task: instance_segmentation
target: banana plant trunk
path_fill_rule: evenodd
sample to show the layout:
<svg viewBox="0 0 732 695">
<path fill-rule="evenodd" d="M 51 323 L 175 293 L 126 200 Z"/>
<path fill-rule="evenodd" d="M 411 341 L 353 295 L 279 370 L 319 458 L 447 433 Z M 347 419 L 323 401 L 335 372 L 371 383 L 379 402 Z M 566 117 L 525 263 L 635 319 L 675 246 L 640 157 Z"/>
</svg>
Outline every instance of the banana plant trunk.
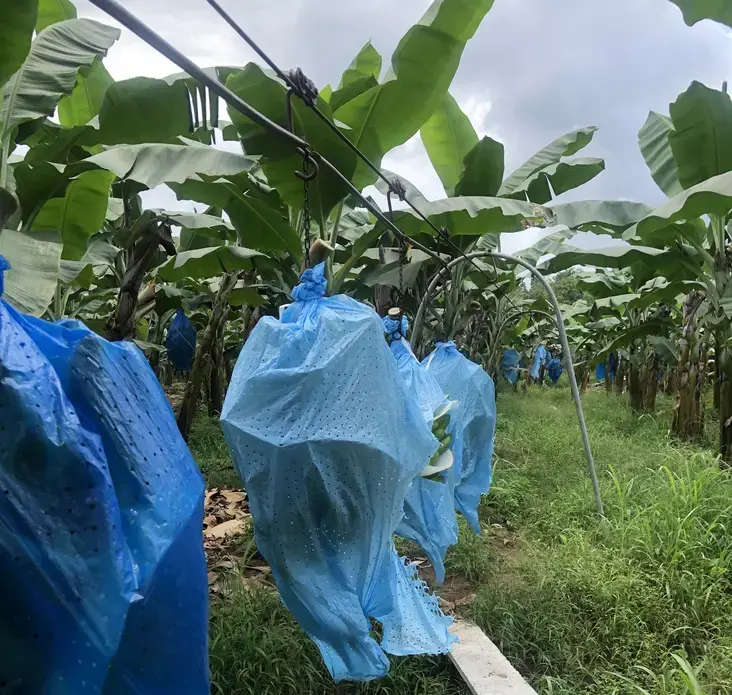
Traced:
<svg viewBox="0 0 732 695">
<path fill-rule="evenodd" d="M 610 355 L 607 356 L 605 363 L 605 386 L 606 394 L 610 394 L 612 391 L 614 379 L 611 376 L 611 364 Z M 617 374 L 614 375 L 617 377 Z"/>
<path fill-rule="evenodd" d="M 635 346 L 630 349 L 628 383 L 629 399 L 632 409 L 636 411 L 642 411 L 644 408 L 644 381 L 642 377 L 642 351 Z"/>
<path fill-rule="evenodd" d="M 224 331 L 230 308 L 231 307 L 227 307 L 223 314 L 218 326 L 214 344 L 211 351 L 211 361 L 209 394 L 208 411 L 210 416 L 220 415 L 222 410 L 227 386 L 226 371 L 224 363 Z"/>
<path fill-rule="evenodd" d="M 624 387 L 625 375 L 627 363 L 627 358 L 623 357 L 618 362 L 616 367 L 615 382 L 615 391 L 617 395 L 622 395 L 624 391 Z"/>
<path fill-rule="evenodd" d="M 203 381 L 209 370 L 212 360 L 212 351 L 215 347 L 215 339 L 228 311 L 227 298 L 237 282 L 237 273 L 227 273 L 221 279 L 217 293 L 213 303 L 211 314 L 202 338 L 197 348 L 195 357 L 177 419 L 178 428 L 183 437 L 187 442 L 196 411 Z"/>
<path fill-rule="evenodd" d="M 644 410 L 648 412 L 654 412 L 655 408 L 659 382 L 660 370 L 660 359 L 654 352 L 650 362 L 647 367 L 646 377 L 644 387 Z"/>
<path fill-rule="evenodd" d="M 159 246 L 163 246 L 168 255 L 175 255 L 176 248 L 172 238 L 170 227 L 167 223 L 160 223 L 153 221 L 134 243 L 129 253 L 129 262 L 122 278 L 115 314 L 108 325 L 106 337 L 110 341 L 133 340 L 136 333 L 136 315 L 141 286 L 146 272 L 155 253 Z"/>
<path fill-rule="evenodd" d="M 683 303 L 683 330 L 680 345 L 676 377 L 677 385 L 677 392 L 671 431 L 675 436 L 685 439 L 695 439 L 701 434 L 703 426 L 701 407 L 701 373 L 706 368 L 702 363 L 702 353 L 697 326 L 696 315 L 704 299 L 695 292 L 690 292 Z"/>
<path fill-rule="evenodd" d="M 717 345 L 722 345 L 717 358 L 719 362 L 719 405 L 720 427 L 720 452 L 723 463 L 729 467 L 732 463 L 732 353 L 726 345 L 726 335 L 722 334 L 722 340 L 718 340 Z"/>
</svg>

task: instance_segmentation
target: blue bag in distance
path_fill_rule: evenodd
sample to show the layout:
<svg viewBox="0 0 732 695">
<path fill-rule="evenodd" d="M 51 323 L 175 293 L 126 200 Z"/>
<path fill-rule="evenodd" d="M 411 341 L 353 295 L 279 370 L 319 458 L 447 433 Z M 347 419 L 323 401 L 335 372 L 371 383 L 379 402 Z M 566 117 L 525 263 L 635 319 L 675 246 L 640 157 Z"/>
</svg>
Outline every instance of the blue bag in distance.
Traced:
<svg viewBox="0 0 732 695">
<path fill-rule="evenodd" d="M 596 381 L 600 382 L 605 380 L 606 376 L 606 362 L 601 362 L 596 365 L 595 372 L 595 377 Z"/>
<path fill-rule="evenodd" d="M 496 417 L 495 391 L 492 379 L 480 366 L 463 356 L 452 342 L 436 344 L 436 348 L 423 362 L 428 371 L 432 374 L 450 399 L 459 401 L 462 415 L 463 438 L 461 480 L 455 491 L 456 505 L 476 534 L 481 532 L 478 511 L 481 496 L 489 491 L 492 477 L 492 462 Z"/>
<path fill-rule="evenodd" d="M 547 372 L 552 383 L 556 384 L 562 374 L 563 370 L 560 359 L 556 357 L 551 357 L 547 363 Z"/>
<path fill-rule="evenodd" d="M 404 508 L 404 517 L 396 530 L 396 534 L 415 542 L 423 548 L 434 568 L 436 583 L 442 584 L 445 576 L 444 558 L 448 548 L 457 542 L 458 530 L 454 498 L 454 490 L 460 479 L 462 451 L 462 428 L 459 404 L 455 402 L 449 410 L 450 422 L 446 431 L 452 438 L 449 448 L 453 463 L 449 468 L 430 477 L 417 476 L 412 483 L 407 493 Z M 444 393 L 434 377 L 428 372 L 414 355 L 406 339 L 408 324 L 405 316 L 400 329 L 394 319 L 386 317 L 383 321 L 385 331 L 391 340 L 390 348 L 396 360 L 407 395 L 415 399 L 426 422 L 431 429 L 436 411 L 449 405 Z"/>
<path fill-rule="evenodd" d="M 196 465 L 179 434 L 168 401 L 142 353 L 131 343 L 108 343 L 76 321 L 66 320 L 54 324 L 20 314 L 0 299 L 0 490 L 0 575 L 3 579 L 0 619 L 0 677 L 8 692 L 38 695 L 140 695 L 208 694 L 209 690 L 207 636 L 208 584 L 201 538 L 204 486 Z"/>
<path fill-rule="evenodd" d="M 196 345 L 196 330 L 192 323 L 186 316 L 183 310 L 179 308 L 167 332 L 166 343 L 168 358 L 175 370 L 182 371 L 191 371 Z"/>
<path fill-rule="evenodd" d="M 538 379 L 540 374 L 540 370 L 542 366 L 545 366 L 548 358 L 548 354 L 546 348 L 540 345 L 535 348 L 530 375 L 532 379 Z"/>
<path fill-rule="evenodd" d="M 506 349 L 503 354 L 501 364 L 501 369 L 504 377 L 509 383 L 514 384 L 518 381 L 519 375 L 519 353 L 514 349 Z"/>
<path fill-rule="evenodd" d="M 408 489 L 436 448 L 436 442 L 414 399 L 406 396 L 397 367 L 385 340 L 381 320 L 372 309 L 346 296 L 325 297 L 324 265 L 306 271 L 292 293 L 295 302 L 282 310 L 280 321 L 268 316 L 259 321 L 240 353 L 227 394 L 221 418 L 227 442 L 248 493 L 258 548 L 270 565 L 284 605 L 316 643 L 334 680 L 367 680 L 385 675 L 390 665 L 384 651 L 395 654 L 446 653 L 450 648 L 449 619 L 439 613 L 435 600 L 394 551 L 392 536 L 403 515 L 403 505 Z M 381 646 L 372 636 L 370 618 L 380 620 L 384 628 Z"/>
</svg>

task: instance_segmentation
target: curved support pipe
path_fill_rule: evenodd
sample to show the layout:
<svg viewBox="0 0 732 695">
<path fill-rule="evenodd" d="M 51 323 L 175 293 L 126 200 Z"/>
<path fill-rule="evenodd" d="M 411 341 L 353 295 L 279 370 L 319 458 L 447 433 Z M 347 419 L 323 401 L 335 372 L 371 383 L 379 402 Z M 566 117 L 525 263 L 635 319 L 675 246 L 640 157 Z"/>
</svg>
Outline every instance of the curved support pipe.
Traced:
<svg viewBox="0 0 732 695">
<path fill-rule="evenodd" d="M 454 267 L 471 259 L 489 257 L 501 259 L 518 264 L 531 272 L 533 276 L 546 290 L 555 312 L 555 317 L 564 355 L 573 398 L 576 408 L 578 420 L 588 465 L 588 471 L 592 483 L 595 502 L 598 513 L 604 517 L 604 510 L 599 486 L 579 392 L 574 370 L 574 366 L 566 332 L 562 313 L 557 299 L 550 285 L 539 271 L 532 265 L 520 258 L 498 252 L 481 251 L 467 254 L 452 261 L 436 275 L 430 284 L 421 303 L 415 319 L 411 345 L 415 349 L 421 335 L 426 306 L 434 292 L 441 279 L 448 280 Z"/>
</svg>

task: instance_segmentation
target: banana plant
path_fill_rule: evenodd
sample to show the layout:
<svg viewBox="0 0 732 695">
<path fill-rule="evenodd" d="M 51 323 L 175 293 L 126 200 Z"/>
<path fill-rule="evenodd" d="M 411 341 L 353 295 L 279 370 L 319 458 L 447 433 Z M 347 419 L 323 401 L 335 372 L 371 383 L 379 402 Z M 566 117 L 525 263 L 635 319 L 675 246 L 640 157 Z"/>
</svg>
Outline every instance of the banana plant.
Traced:
<svg viewBox="0 0 732 695">
<path fill-rule="evenodd" d="M 673 249 L 679 256 L 679 271 L 700 283 L 709 307 L 703 321 L 714 336 L 716 373 L 715 400 L 719 405 L 720 425 L 719 450 L 725 462 L 732 463 L 732 356 L 727 346 L 731 335 L 730 320 L 732 316 L 732 266 L 729 249 L 732 212 L 732 101 L 726 91 L 714 89 L 694 81 L 670 106 L 668 118 L 652 114 L 639 136 L 641 148 L 654 180 L 664 183 L 663 189 L 670 197 L 667 202 L 649 213 L 623 234 L 629 240 L 660 248 Z M 697 314 L 691 301 L 685 324 L 685 340 L 690 338 L 693 346 L 700 343 L 690 334 L 697 332 L 696 321 L 690 319 Z M 686 346 L 682 344 L 680 353 L 685 354 Z"/>
</svg>

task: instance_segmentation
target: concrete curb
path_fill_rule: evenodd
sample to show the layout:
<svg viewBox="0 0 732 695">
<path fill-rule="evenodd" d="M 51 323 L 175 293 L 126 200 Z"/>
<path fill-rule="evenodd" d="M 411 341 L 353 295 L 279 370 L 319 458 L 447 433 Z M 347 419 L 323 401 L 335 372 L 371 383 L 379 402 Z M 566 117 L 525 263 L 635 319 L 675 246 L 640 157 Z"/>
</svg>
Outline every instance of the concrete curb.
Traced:
<svg viewBox="0 0 732 695">
<path fill-rule="evenodd" d="M 460 641 L 454 645 L 450 653 L 450 658 L 462 677 L 468 685 L 473 695 L 537 695 L 535 691 L 512 666 L 499 650 L 477 625 L 463 620 L 456 620 L 452 631 L 459 637 Z"/>
</svg>

